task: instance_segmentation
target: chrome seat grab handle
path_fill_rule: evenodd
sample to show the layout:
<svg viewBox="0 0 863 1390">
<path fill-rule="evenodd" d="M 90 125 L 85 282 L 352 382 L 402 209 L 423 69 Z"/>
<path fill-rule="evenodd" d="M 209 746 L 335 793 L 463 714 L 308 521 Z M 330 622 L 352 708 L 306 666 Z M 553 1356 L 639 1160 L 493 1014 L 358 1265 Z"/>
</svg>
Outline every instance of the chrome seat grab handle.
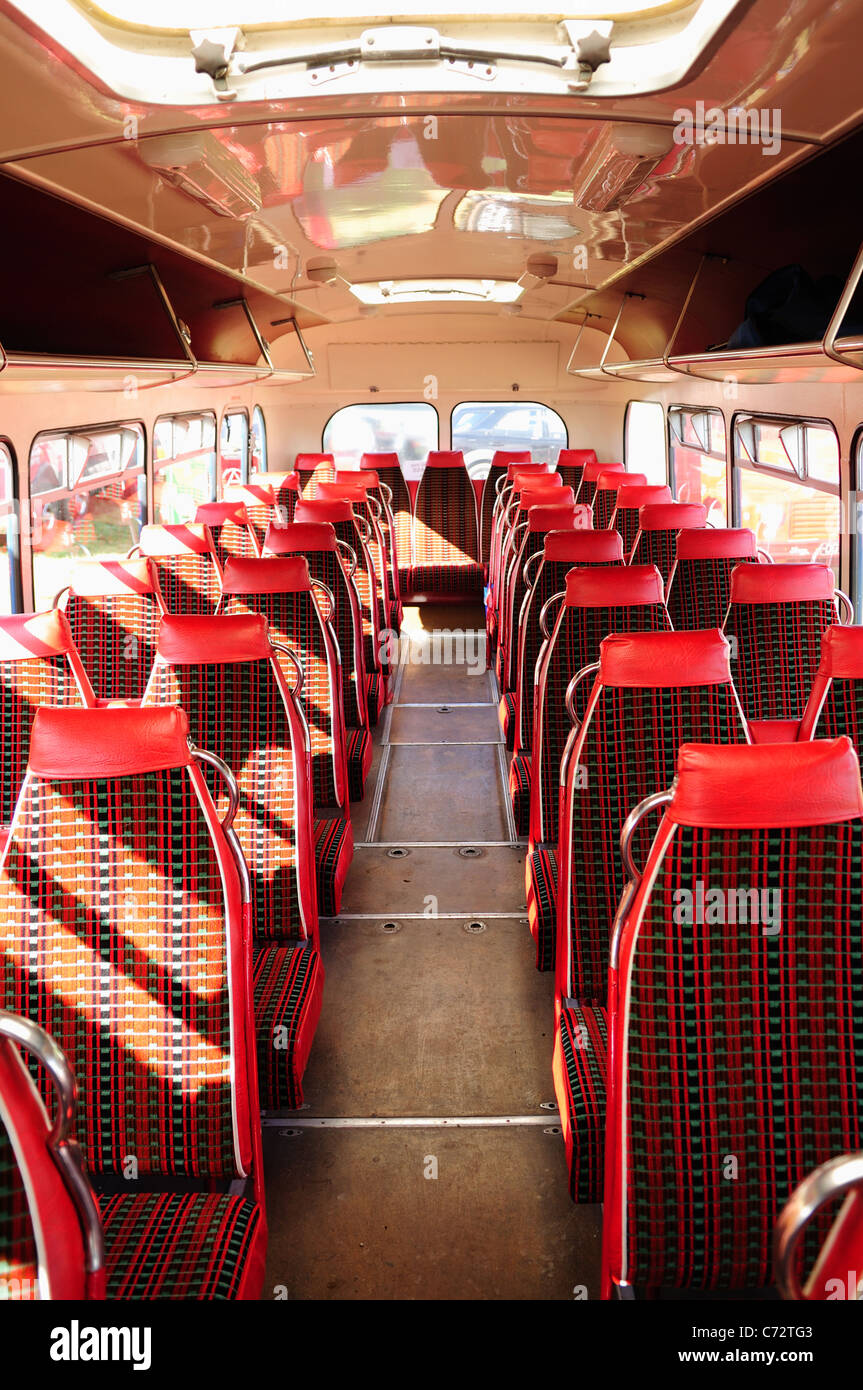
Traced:
<svg viewBox="0 0 863 1390">
<path fill-rule="evenodd" d="M 580 727 L 581 723 L 575 711 L 574 698 L 576 691 L 580 684 L 590 676 L 598 672 L 600 668 L 599 662 L 595 662 L 583 667 L 573 676 L 568 685 L 565 695 L 565 706 L 572 724 L 577 731 Z"/>
<path fill-rule="evenodd" d="M 190 749 L 194 759 L 212 766 L 220 775 L 224 782 L 228 793 L 228 808 L 221 820 L 221 825 L 235 861 L 240 881 L 243 902 L 246 906 L 251 903 L 251 878 L 245 854 L 233 824 L 239 805 L 239 786 L 235 775 L 227 763 L 219 756 L 209 751 L 197 747 L 190 740 Z"/>
<path fill-rule="evenodd" d="M 364 545 L 368 545 L 371 538 L 371 528 L 367 518 L 358 513 L 352 509 L 353 520 L 357 526 L 361 540 Z"/>
<path fill-rule="evenodd" d="M 767 550 L 759 546 L 757 549 L 757 554 L 762 557 L 764 563 L 773 564 L 774 562 L 773 558 Z"/>
<path fill-rule="evenodd" d="M 336 605 L 334 596 L 332 591 L 323 581 L 313 578 L 310 580 L 312 591 L 320 590 L 328 602 L 329 608 L 327 612 L 321 614 L 322 620 L 326 623 L 330 623 L 334 617 Z"/>
<path fill-rule="evenodd" d="M 77 1142 L 71 1135 L 76 1113 L 78 1095 L 76 1081 L 65 1054 L 53 1037 L 33 1021 L 0 1008 L 0 1034 L 15 1043 L 38 1060 L 50 1078 L 57 1099 L 57 1107 L 48 1138 L 48 1146 L 74 1201 L 83 1230 L 86 1268 L 89 1274 L 97 1273 L 104 1267 L 104 1244 L 100 1213 L 87 1174 L 82 1152 Z"/>
<path fill-rule="evenodd" d="M 532 582 L 529 576 L 529 571 L 531 566 L 538 561 L 542 562 L 544 556 L 542 550 L 538 550 L 534 555 L 530 556 L 523 566 L 522 575 L 523 581 L 529 588 Z"/>
<path fill-rule="evenodd" d="M 787 1300 L 804 1300 L 808 1297 L 798 1278 L 796 1257 L 800 1241 L 809 1223 L 822 1207 L 858 1189 L 863 1190 L 863 1151 L 839 1156 L 820 1165 L 799 1184 L 778 1216 L 774 1233 L 773 1264 L 775 1278 L 783 1298 Z M 825 1241 L 825 1249 L 832 1243 L 838 1227 L 849 1214 L 843 1205 Z"/>
<path fill-rule="evenodd" d="M 853 603 L 848 595 L 840 589 L 836 588 L 834 591 L 834 604 L 837 605 L 837 612 L 840 624 L 845 625 L 853 625 L 855 618 Z M 845 617 L 843 618 L 839 610 L 843 604 L 845 608 Z"/>
<path fill-rule="evenodd" d="M 381 480 L 378 485 L 388 506 L 391 506 L 393 501 L 393 491 L 389 484 Z"/>
<path fill-rule="evenodd" d="M 291 688 L 291 692 L 294 697 L 300 697 L 303 691 L 305 676 L 304 668 L 301 659 L 294 650 L 285 644 L 277 643 L 271 643 L 273 650 L 287 657 L 293 665 L 297 673 L 297 684 Z"/>
<path fill-rule="evenodd" d="M 623 866 L 627 881 L 614 920 L 611 944 L 610 959 L 612 970 L 617 968 L 622 926 L 635 893 L 641 881 L 642 871 L 636 865 L 632 856 L 632 839 L 635 831 L 643 819 L 654 810 L 671 802 L 673 792 L 669 789 L 649 795 L 637 804 L 628 815 L 622 826 L 620 838 L 620 849 Z"/>
<path fill-rule="evenodd" d="M 545 603 L 540 612 L 540 627 L 544 637 L 550 639 L 552 634 L 547 625 L 547 615 L 551 605 L 565 598 L 565 591 L 559 591 L 551 596 Z"/>
<path fill-rule="evenodd" d="M 352 547 L 345 541 L 341 539 L 337 539 L 336 543 L 339 554 L 347 556 L 348 572 L 348 577 L 352 578 L 356 571 L 358 562 L 356 553 Z"/>
</svg>

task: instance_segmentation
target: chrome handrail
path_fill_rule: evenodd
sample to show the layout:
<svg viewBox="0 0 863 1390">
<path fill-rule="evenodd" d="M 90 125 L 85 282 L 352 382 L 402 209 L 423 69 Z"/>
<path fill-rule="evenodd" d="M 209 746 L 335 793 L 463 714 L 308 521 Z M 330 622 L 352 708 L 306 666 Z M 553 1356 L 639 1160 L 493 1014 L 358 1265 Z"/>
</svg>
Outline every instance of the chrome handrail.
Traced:
<svg viewBox="0 0 863 1390">
<path fill-rule="evenodd" d="M 88 1273 L 97 1274 L 104 1266 L 104 1242 L 99 1209 L 88 1178 L 81 1149 L 71 1134 L 76 1114 L 78 1093 L 74 1075 L 64 1052 L 53 1038 L 35 1022 L 0 1008 L 0 1034 L 10 1039 L 35 1057 L 49 1076 L 57 1098 L 57 1108 L 48 1137 L 48 1147 L 70 1192 L 82 1224 L 85 1244 L 85 1262 Z"/>
<path fill-rule="evenodd" d="M 544 554 L 542 550 L 538 550 L 534 555 L 530 556 L 523 566 L 522 575 L 523 581 L 529 588 L 531 585 L 531 581 L 528 576 L 528 572 L 530 567 L 533 563 L 544 559 Z"/>
<path fill-rule="evenodd" d="M 546 623 L 546 616 L 549 609 L 552 604 L 566 597 L 565 591 L 559 591 L 551 596 L 544 604 L 540 612 L 539 619 L 541 630 L 545 638 L 550 639 L 552 635 Z"/>
<path fill-rule="evenodd" d="M 239 786 L 235 775 L 227 763 L 218 755 L 190 744 L 192 755 L 196 761 L 203 762 L 215 768 L 221 776 L 227 787 L 229 802 L 227 811 L 221 819 L 221 825 L 235 861 L 241 886 L 241 894 L 244 905 L 249 905 L 252 901 L 250 872 L 243 848 L 233 824 L 239 805 Z"/>
<path fill-rule="evenodd" d="M 352 578 L 356 571 L 358 562 L 356 552 L 345 540 L 337 539 L 336 543 L 338 551 L 347 553 L 349 566 L 348 573 L 348 577 Z"/>
<path fill-rule="evenodd" d="M 271 642 L 273 650 L 287 656 L 294 666 L 297 673 L 297 685 L 291 688 L 292 695 L 297 698 L 301 696 L 304 687 L 305 675 L 304 668 L 301 659 L 292 648 L 284 644 Z"/>
<path fill-rule="evenodd" d="M 649 795 L 637 804 L 628 815 L 622 826 L 620 837 L 620 848 L 623 865 L 627 879 L 613 926 L 610 955 L 610 962 L 613 969 L 617 967 L 622 926 L 631 901 L 642 877 L 642 871 L 636 866 L 632 857 L 631 844 L 634 832 L 646 815 L 661 806 L 670 803 L 672 796 L 671 790 L 666 790 Z"/>
<path fill-rule="evenodd" d="M 313 577 L 310 582 L 312 590 L 320 589 L 328 600 L 329 604 L 329 611 L 325 614 L 321 614 L 322 620 L 329 625 L 334 616 L 336 607 L 335 599 L 332 590 L 321 580 Z"/>
<path fill-rule="evenodd" d="M 588 675 L 598 672 L 601 664 L 595 662 L 582 667 L 572 678 L 569 683 L 565 695 L 565 706 L 572 724 L 576 729 L 580 728 L 581 722 L 575 712 L 573 701 L 576 690 L 581 682 L 586 679 Z"/>
<path fill-rule="evenodd" d="M 774 1234 L 773 1265 L 776 1281 L 783 1298 L 790 1300 L 802 1300 L 808 1297 L 800 1285 L 796 1268 L 796 1256 L 800 1240 L 807 1226 L 818 1211 L 827 1204 L 863 1186 L 863 1151 L 838 1156 L 820 1165 L 797 1186 L 777 1218 Z M 831 1244 L 837 1226 L 843 1221 L 843 1211 L 839 1212 L 824 1245 Z"/>
<path fill-rule="evenodd" d="M 841 625 L 854 625 L 854 607 L 850 598 L 845 592 L 837 588 L 834 591 L 834 600 L 838 600 L 840 604 L 844 604 L 846 609 L 846 616 L 843 621 L 841 614 L 837 613 Z"/>
</svg>

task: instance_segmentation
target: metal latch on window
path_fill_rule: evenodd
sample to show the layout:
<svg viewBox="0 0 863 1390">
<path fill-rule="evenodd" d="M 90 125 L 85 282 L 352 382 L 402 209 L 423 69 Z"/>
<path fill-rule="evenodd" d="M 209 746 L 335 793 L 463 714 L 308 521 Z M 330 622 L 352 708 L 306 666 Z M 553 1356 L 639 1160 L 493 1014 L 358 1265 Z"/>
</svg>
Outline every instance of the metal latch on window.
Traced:
<svg viewBox="0 0 863 1390">
<path fill-rule="evenodd" d="M 229 85 L 229 78 L 278 67 L 306 67 L 310 82 L 318 84 L 346 76 L 366 64 L 393 64 L 442 63 L 464 75 L 485 81 L 494 81 L 501 61 L 526 66 L 551 66 L 563 72 L 570 91 L 586 91 L 597 68 L 611 60 L 610 41 L 614 22 L 602 20 L 563 20 L 558 27 L 566 42 L 534 46 L 474 43 L 448 37 L 431 27 L 392 24 L 364 30 L 359 37 L 251 61 L 238 61 L 235 54 L 244 45 L 241 29 L 196 30 L 191 34 L 196 71 L 210 74 L 219 100 L 234 100 L 238 92 Z"/>
</svg>

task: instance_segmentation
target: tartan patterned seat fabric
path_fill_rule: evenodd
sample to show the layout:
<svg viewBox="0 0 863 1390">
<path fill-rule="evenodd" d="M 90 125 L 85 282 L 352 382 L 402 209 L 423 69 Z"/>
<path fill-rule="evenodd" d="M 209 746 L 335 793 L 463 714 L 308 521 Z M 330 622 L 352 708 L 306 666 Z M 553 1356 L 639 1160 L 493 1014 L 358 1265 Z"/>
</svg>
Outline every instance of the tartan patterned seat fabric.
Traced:
<svg viewBox="0 0 863 1390">
<path fill-rule="evenodd" d="M 356 586 L 339 559 L 335 529 L 331 524 L 295 523 L 283 526 L 271 526 L 267 534 L 265 555 L 301 554 L 305 556 L 311 578 L 325 585 L 333 595 L 335 603 L 333 622 L 339 649 L 350 801 L 362 800 L 372 757 L 372 743 L 369 729 L 361 606 Z"/>
<path fill-rule="evenodd" d="M 379 519 L 380 504 L 373 497 L 370 501 L 371 484 L 365 480 L 368 475 L 355 472 L 349 475 L 337 473 L 335 482 L 321 484 L 317 495 L 324 500 L 346 499 L 350 502 L 355 515 L 365 526 L 367 534 L 366 546 L 372 563 L 376 594 L 376 619 L 379 633 L 383 633 L 392 627 L 391 603 L 388 579 L 387 549 Z"/>
<path fill-rule="evenodd" d="M 303 1102 L 302 1080 L 321 1013 L 324 978 L 324 970 L 320 952 L 309 943 L 269 942 L 255 947 L 253 962 L 253 988 L 256 1024 L 259 1092 L 262 1107 L 271 1110 L 299 1108 Z"/>
<path fill-rule="evenodd" d="M 702 530 L 684 530 L 678 536 L 676 557 L 669 581 L 667 603 L 674 630 L 722 627 L 728 609 L 732 571 L 738 563 L 758 563 L 755 536 L 749 529 L 706 528 Z"/>
<path fill-rule="evenodd" d="M 833 572 L 827 565 L 809 564 L 755 565 L 743 563 L 732 571 L 729 607 L 724 626 L 735 659 L 735 678 L 745 715 L 749 721 L 800 721 L 819 665 L 823 634 L 836 620 Z"/>
<path fill-rule="evenodd" d="M 476 496 L 460 451 L 444 453 L 430 452 L 416 495 L 414 511 L 414 559 L 410 583 L 413 595 L 480 597 L 483 585 L 483 568 L 479 561 L 478 525 Z"/>
<path fill-rule="evenodd" d="M 618 471 L 625 480 L 625 471 L 622 463 L 609 463 L 594 461 L 587 461 L 583 468 L 579 487 L 576 498 L 579 503 L 593 507 L 599 479 L 605 475 Z"/>
<path fill-rule="evenodd" d="M 707 510 L 702 504 L 671 503 L 643 505 L 639 511 L 639 528 L 631 553 L 630 564 L 654 564 L 659 570 L 666 585 L 669 581 L 677 551 L 678 537 L 683 531 L 706 528 Z"/>
<path fill-rule="evenodd" d="M 361 469 L 371 468 L 376 472 L 379 482 L 387 485 L 393 494 L 389 506 L 392 517 L 395 561 L 397 566 L 399 593 L 401 597 L 409 589 L 411 568 L 413 556 L 413 510 L 410 493 L 401 468 L 397 454 L 363 454 L 360 465 Z"/>
<path fill-rule="evenodd" d="M 497 495 L 496 489 L 499 479 L 506 474 L 510 464 L 531 463 L 530 451 L 513 451 L 499 450 L 494 453 L 488 473 L 483 481 L 479 510 L 480 532 L 480 561 L 485 567 L 489 564 L 492 529 L 492 521 Z"/>
<path fill-rule="evenodd" d="M 863 750 L 863 627 L 834 625 L 827 629 L 822 640 L 820 664 L 800 726 L 799 739 L 830 738 L 844 735 L 850 738 L 859 756 Z"/>
<path fill-rule="evenodd" d="M 353 854 L 353 840 L 351 824 L 348 819 L 338 816 L 324 816 L 314 820 L 313 830 L 317 876 L 319 910 L 322 916 L 333 916 L 339 911 L 344 883 Z"/>
<path fill-rule="evenodd" d="M 253 474 L 250 478 L 250 485 L 267 486 L 271 489 L 275 514 L 272 519 L 277 525 L 287 525 L 293 520 L 295 509 L 301 493 L 301 477 L 295 470 L 290 472 L 275 472 L 270 470 Z"/>
<path fill-rule="evenodd" d="M 121 1174 L 128 1154 L 135 1156 L 140 1174 L 234 1179 L 251 1166 L 251 1127 L 247 1087 L 246 1008 L 236 871 L 202 777 L 188 747 L 188 721 L 183 710 L 121 707 L 109 710 L 42 708 L 34 721 L 29 764 L 0 873 L 0 941 L 4 958 L 4 1006 L 42 1025 L 64 1051 L 85 1095 L 75 1129 L 90 1171 Z"/>
<path fill-rule="evenodd" d="M 225 489 L 224 502 L 238 503 L 244 507 L 247 523 L 254 533 L 256 547 L 252 554 L 261 554 L 268 526 L 276 517 L 275 509 L 276 495 L 275 489 L 260 476 L 245 484 L 234 484 Z"/>
<path fill-rule="evenodd" d="M 525 868 L 529 925 L 537 947 L 536 965 L 541 970 L 553 968 L 556 933 L 556 895 L 541 889 L 541 866 L 535 855 L 557 845 L 560 765 L 572 724 L 564 700 L 571 677 L 598 659 L 601 641 L 611 632 L 664 631 L 670 627 L 663 601 L 661 579 L 654 567 L 611 566 L 571 571 L 566 579 L 566 596 L 537 672 L 531 789 L 530 844 Z M 576 698 L 576 714 L 582 719 L 589 692 L 583 685 Z"/>
<path fill-rule="evenodd" d="M 605 1122 L 607 1103 L 607 1081 L 608 1021 L 605 1007 L 571 1002 L 561 1010 L 555 1038 L 552 1068 L 564 1140 L 571 1199 L 577 1203 L 596 1203 L 602 1200 L 604 1168 Z"/>
<path fill-rule="evenodd" d="M 234 772 L 241 796 L 233 825 L 248 863 L 252 892 L 252 929 L 258 953 L 272 948 L 274 963 L 282 946 L 311 944 L 307 972 L 312 982 L 321 968 L 317 949 L 317 901 L 312 876 L 311 816 L 303 728 L 270 647 L 265 617 L 255 614 L 212 618 L 205 623 L 191 618 L 165 618 L 145 705 L 180 704 L 189 713 L 193 740 L 223 759 Z M 316 991 L 302 991 L 297 1001 L 286 994 L 267 995 L 267 1014 L 258 1012 L 256 974 L 256 1030 L 258 1041 L 258 1080 L 262 1105 L 274 1094 L 301 1094 L 301 1078 L 320 1008 L 322 973 Z M 227 791 L 216 773 L 209 774 L 220 815 L 227 811 Z M 308 1042 L 303 1057 L 296 1056 L 291 1045 L 299 1034 Z M 285 1029 L 282 1047 L 273 1046 L 276 1027 Z M 284 1017 L 275 1013 L 280 1002 L 293 1011 Z"/>
<path fill-rule="evenodd" d="M 507 748 L 512 751 L 514 745 L 515 729 L 516 693 L 511 691 L 503 694 L 499 702 L 498 711 L 499 720 Z"/>
<path fill-rule="evenodd" d="M 166 613 L 202 616 L 214 614 L 219 602 L 221 590 L 221 570 L 211 536 L 205 526 L 194 522 L 181 525 L 147 525 L 142 528 L 139 543 L 140 554 L 151 558 L 155 572 L 160 601 Z"/>
<path fill-rule="evenodd" d="M 610 525 L 622 535 L 624 556 L 628 563 L 638 533 L 640 518 L 640 508 L 644 505 L 667 503 L 672 502 L 671 490 L 666 486 L 657 486 L 636 484 L 632 485 L 624 481 L 618 491 L 617 504 Z"/>
<path fill-rule="evenodd" d="M 596 565 L 623 565 L 622 545 L 618 533 L 590 531 L 549 532 L 544 539 L 543 558 L 534 571 L 532 587 L 526 597 L 519 619 L 516 695 L 516 750 L 531 750 L 533 741 L 533 702 L 536 665 L 544 638 L 540 625 L 540 615 L 546 603 L 552 596 L 565 590 L 566 575 L 571 568 L 590 568 Z"/>
<path fill-rule="evenodd" d="M 622 485 L 647 485 L 646 474 L 612 471 L 601 472 L 598 477 L 592 505 L 593 509 L 593 528 L 597 530 L 610 528 L 617 502 L 618 491 Z"/>
<path fill-rule="evenodd" d="M 525 753 L 516 753 L 511 760 L 508 777 L 508 789 L 513 812 L 517 835 L 522 838 L 528 834 L 529 826 L 531 767 L 530 755 Z"/>
<path fill-rule="evenodd" d="M 68 620 L 61 611 L 52 610 L 42 614 L 17 615 L 0 618 L 0 718 L 2 722 L 2 762 L 0 766 L 0 835 L 10 825 L 28 761 L 33 721 L 40 705 L 95 705 L 95 696 L 75 648 Z"/>
<path fill-rule="evenodd" d="M 369 481 L 368 491 L 380 508 L 379 526 L 383 540 L 385 563 L 387 592 L 390 608 L 390 623 L 396 631 L 400 630 L 403 613 L 399 575 L 398 548 L 396 537 L 396 525 L 391 503 L 392 488 L 378 474 L 374 460 L 381 459 L 384 468 L 398 468 L 398 454 L 364 454 L 361 459 L 359 471 L 361 476 Z M 337 472 L 337 480 L 345 475 Z"/>
<path fill-rule="evenodd" d="M 62 601 L 62 610 L 68 620 L 74 641 L 97 698 L 104 700 L 138 700 L 142 698 L 155 653 L 155 645 L 162 614 L 150 562 L 146 559 L 129 559 L 118 561 L 83 561 L 74 568 L 71 584 Z"/>
<path fill-rule="evenodd" d="M 547 505 L 573 506 L 572 491 L 562 485 L 555 474 L 538 479 L 531 478 L 528 482 L 517 480 L 504 517 L 497 583 L 493 599 L 496 621 L 495 626 L 498 650 L 496 668 L 499 680 L 504 684 L 509 656 L 508 648 L 511 614 L 511 598 L 513 585 L 519 573 L 518 558 L 530 525 L 529 518 L 532 507 Z"/>
<path fill-rule="evenodd" d="M 360 598 L 368 719 L 373 727 L 390 695 L 387 679 L 389 675 L 388 649 L 381 640 L 377 598 L 377 583 L 373 563 L 367 547 L 362 538 L 349 501 L 316 499 L 308 502 L 304 499 L 298 504 L 295 516 L 296 523 L 327 523 L 333 526 L 336 539 L 351 549 L 356 557 L 357 565 L 352 577 Z"/>
<path fill-rule="evenodd" d="M 502 662 L 504 689 L 515 690 L 517 686 L 519 621 L 528 586 L 524 571 L 535 555 L 542 554 L 546 534 L 552 531 L 591 530 L 591 515 L 588 508 L 578 508 L 572 503 L 570 489 L 564 488 L 557 490 L 565 495 L 551 505 L 544 501 L 536 503 L 534 499 L 545 495 L 532 490 L 522 495 L 522 501 L 527 503 L 527 526 L 512 562 L 505 596 L 506 612 L 502 633 L 505 643 Z"/>
<path fill-rule="evenodd" d="M 560 475 L 564 484 L 571 487 L 577 500 L 586 464 L 597 464 L 596 452 L 592 449 L 566 449 L 560 450 L 557 461 L 556 470 Z M 583 499 L 589 503 L 589 499 Z"/>
<path fill-rule="evenodd" d="M 324 624 L 312 586 L 306 557 L 298 555 L 247 561 L 230 561 L 225 571 L 221 612 L 227 616 L 259 614 L 266 618 L 270 643 L 289 648 L 302 662 L 304 678 L 300 696 L 309 730 L 313 806 L 317 809 L 325 807 L 347 808 L 344 717 L 337 647 L 331 630 Z M 281 652 L 275 653 L 288 684 L 293 680 L 292 664 Z"/>
<path fill-rule="evenodd" d="M 696 633 L 635 633 L 607 637 L 602 643 L 596 686 L 569 761 L 562 804 L 559 850 L 556 992 L 561 1005 L 555 1048 L 555 1088 L 567 1142 L 571 1192 L 577 1201 L 602 1200 L 605 1074 L 599 1089 L 594 1076 L 599 1037 L 581 1053 L 574 1047 L 572 1018 L 564 1015 L 578 1004 L 605 1004 L 611 927 L 625 881 L 619 849 L 620 835 L 627 814 L 646 796 L 665 788 L 673 778 L 680 744 L 694 739 L 728 743 L 746 742 L 746 729 L 731 679 L 728 645 L 718 630 Z M 644 863 L 655 824 L 642 823 L 632 845 L 636 862 Z M 589 1094 L 604 1102 L 600 1113 L 587 1114 Z"/>
<path fill-rule="evenodd" d="M 301 495 L 303 499 L 315 499 L 318 495 L 318 483 L 334 481 L 335 475 L 335 459 L 332 453 L 298 453 L 295 458 L 295 471 L 299 474 Z"/>
<path fill-rule="evenodd" d="M 107 1291 L 109 1299 L 150 1300 L 220 1300 L 256 1297 L 263 1280 L 267 1232 L 260 1207 L 240 1197 L 226 1194 L 125 1193 L 100 1199 L 107 1251 Z"/>
<path fill-rule="evenodd" d="M 488 569 L 487 623 L 490 635 L 494 636 L 497 623 L 497 609 L 499 604 L 502 560 L 505 545 L 509 537 L 513 518 L 512 508 L 518 496 L 522 482 L 527 486 L 539 478 L 543 484 L 563 486 L 562 480 L 548 470 L 547 466 L 542 464 L 509 464 L 506 471 L 506 478 L 493 510 Z M 550 481 L 557 478 L 556 484 Z"/>
<path fill-rule="evenodd" d="M 196 510 L 195 521 L 208 527 L 219 562 L 223 569 L 228 558 L 252 558 L 260 554 L 260 546 L 256 529 L 251 525 L 245 504 L 240 501 L 223 501 L 200 504 Z"/>
<path fill-rule="evenodd" d="M 863 1044 L 858 1018 L 863 951 L 860 928 L 863 857 L 863 803 L 858 762 L 848 739 L 749 747 L 682 746 L 670 802 L 624 918 L 609 1010 L 613 1064 L 607 1145 L 612 1158 L 605 1194 L 604 1293 L 616 1285 L 715 1290 L 760 1289 L 772 1284 L 772 1236 L 778 1212 L 804 1176 L 828 1158 L 862 1147 Z M 827 1207 L 801 1241 L 807 1264 L 822 1244 L 834 1213 Z M 727 905 L 721 912 L 709 907 L 708 889 Z"/>
<path fill-rule="evenodd" d="M 253 927 L 255 940 L 315 938 L 317 916 L 309 873 L 311 813 L 303 729 L 286 683 L 273 656 L 263 615 L 216 617 L 206 623 L 187 617 L 165 617 L 144 706 L 180 705 L 188 714 L 193 742 L 222 758 L 235 774 L 241 796 L 233 825 L 244 851 L 252 882 Z M 228 807 L 227 791 L 216 772 L 206 769 L 220 816 Z"/>
</svg>

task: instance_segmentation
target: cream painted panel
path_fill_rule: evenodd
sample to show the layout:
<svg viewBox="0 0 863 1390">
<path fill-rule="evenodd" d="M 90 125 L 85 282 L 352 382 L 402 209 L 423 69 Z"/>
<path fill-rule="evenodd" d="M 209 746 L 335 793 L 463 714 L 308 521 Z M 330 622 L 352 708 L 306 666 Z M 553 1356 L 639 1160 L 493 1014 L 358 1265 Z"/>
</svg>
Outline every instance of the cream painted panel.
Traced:
<svg viewBox="0 0 863 1390">
<path fill-rule="evenodd" d="M 328 349 L 328 367 L 331 386 L 338 390 L 365 389 L 375 385 L 387 390 L 413 392 L 417 398 L 422 398 L 428 376 L 436 376 L 435 390 L 500 391 L 504 382 L 508 390 L 516 380 L 521 391 L 546 388 L 557 380 L 559 345 L 555 342 L 519 342 L 517 355 L 511 343 L 490 343 L 485 341 L 436 344 L 399 343 L 397 347 L 387 348 L 378 343 L 354 344 L 331 343 Z"/>
</svg>

